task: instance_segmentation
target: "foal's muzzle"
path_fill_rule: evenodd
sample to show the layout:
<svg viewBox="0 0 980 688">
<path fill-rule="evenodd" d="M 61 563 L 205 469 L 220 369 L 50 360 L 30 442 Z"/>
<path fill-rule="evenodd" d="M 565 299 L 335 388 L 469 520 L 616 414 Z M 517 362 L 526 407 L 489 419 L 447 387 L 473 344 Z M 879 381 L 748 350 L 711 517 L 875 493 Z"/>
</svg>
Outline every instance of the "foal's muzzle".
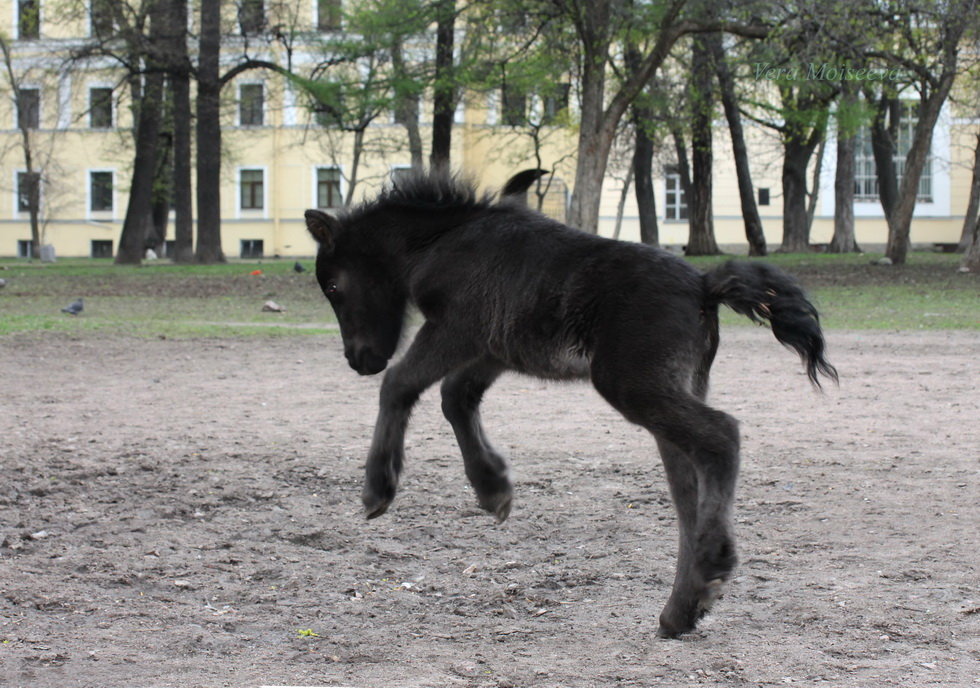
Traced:
<svg viewBox="0 0 980 688">
<path fill-rule="evenodd" d="M 349 348 L 345 348 L 345 355 L 351 367 L 357 372 L 362 375 L 372 375 L 381 372 L 386 368 L 388 359 L 378 355 L 368 348 L 361 348 L 357 349 Z"/>
</svg>

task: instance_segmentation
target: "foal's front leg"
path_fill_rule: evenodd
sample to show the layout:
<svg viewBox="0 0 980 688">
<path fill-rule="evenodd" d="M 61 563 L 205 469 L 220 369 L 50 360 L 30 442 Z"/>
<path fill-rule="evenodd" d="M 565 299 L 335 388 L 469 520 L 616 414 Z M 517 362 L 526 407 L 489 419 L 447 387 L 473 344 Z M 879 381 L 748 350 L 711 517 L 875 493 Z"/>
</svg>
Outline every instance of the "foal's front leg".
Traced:
<svg viewBox="0 0 980 688">
<path fill-rule="evenodd" d="M 509 516 L 512 502 L 513 489 L 506 460 L 496 452 L 487 439 L 480 420 L 479 407 L 484 393 L 503 371 L 504 367 L 494 359 L 481 359 L 447 375 L 441 387 L 443 413 L 452 426 L 463 457 L 466 474 L 476 493 L 480 506 L 497 517 L 499 523 Z"/>
<path fill-rule="evenodd" d="M 425 323 L 403 358 L 385 374 L 381 387 L 379 412 L 373 438 L 366 465 L 366 481 L 361 495 L 368 519 L 383 515 L 394 499 L 404 462 L 404 435 L 412 408 L 423 391 L 472 356 L 461 348 L 458 341 L 444 335 L 431 323 Z"/>
</svg>

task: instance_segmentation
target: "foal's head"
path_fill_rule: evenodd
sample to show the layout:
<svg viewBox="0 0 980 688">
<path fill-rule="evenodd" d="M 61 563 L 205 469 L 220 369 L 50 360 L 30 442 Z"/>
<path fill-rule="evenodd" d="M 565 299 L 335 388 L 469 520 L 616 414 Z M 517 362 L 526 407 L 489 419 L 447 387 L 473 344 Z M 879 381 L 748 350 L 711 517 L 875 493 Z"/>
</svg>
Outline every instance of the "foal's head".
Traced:
<svg viewBox="0 0 980 688">
<path fill-rule="evenodd" d="M 316 263 L 316 277 L 323 292 L 331 304 L 339 322 L 347 360 L 352 368 L 362 375 L 375 374 L 383 370 L 394 353 L 399 340 L 406 306 L 406 295 L 381 257 L 364 245 L 356 229 L 345 227 L 341 221 L 319 210 L 307 210 L 305 216 L 308 229 L 319 245 Z"/>
</svg>

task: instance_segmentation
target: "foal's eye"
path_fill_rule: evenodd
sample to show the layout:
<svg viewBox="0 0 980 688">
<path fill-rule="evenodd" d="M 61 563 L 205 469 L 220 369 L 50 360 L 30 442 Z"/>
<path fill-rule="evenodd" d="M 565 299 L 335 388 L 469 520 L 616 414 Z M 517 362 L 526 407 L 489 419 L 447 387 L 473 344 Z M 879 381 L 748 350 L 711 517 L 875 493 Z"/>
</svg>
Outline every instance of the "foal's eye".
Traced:
<svg viewBox="0 0 980 688">
<path fill-rule="evenodd" d="M 338 293 L 338 288 L 336 282 L 331 282 L 326 285 L 325 292 L 328 295 L 332 295 Z"/>
</svg>

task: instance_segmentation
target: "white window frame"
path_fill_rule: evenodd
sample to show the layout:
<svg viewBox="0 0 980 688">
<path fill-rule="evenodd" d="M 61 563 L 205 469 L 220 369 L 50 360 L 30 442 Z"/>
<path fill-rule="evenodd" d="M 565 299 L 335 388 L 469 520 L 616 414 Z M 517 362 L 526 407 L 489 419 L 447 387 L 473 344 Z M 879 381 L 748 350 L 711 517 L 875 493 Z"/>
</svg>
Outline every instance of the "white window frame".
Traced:
<svg viewBox="0 0 980 688">
<path fill-rule="evenodd" d="M 21 38 L 19 31 L 20 25 L 19 0 L 13 0 L 12 5 L 12 32 L 15 39 L 20 40 Z M 44 25 L 44 17 L 45 5 L 42 0 L 37 0 L 38 4 L 38 38 L 29 40 L 43 40 L 41 29 Z"/>
<path fill-rule="evenodd" d="M 19 175 L 27 173 L 27 170 L 22 168 L 15 168 L 13 171 L 13 192 L 12 217 L 19 220 L 29 217 L 29 210 L 19 210 Z M 43 180 L 39 180 L 39 212 L 44 208 L 44 187 Z"/>
<path fill-rule="evenodd" d="M 346 196 L 347 191 L 346 184 L 346 178 L 344 174 L 343 167 L 340 165 L 319 164 L 312 167 L 312 201 L 309 207 L 321 210 L 335 210 L 332 208 L 321 208 L 318 203 L 318 170 L 323 169 L 334 169 L 339 172 L 340 180 L 340 194 L 342 201 Z"/>
<path fill-rule="evenodd" d="M 319 0 L 312 0 L 312 16 L 313 20 L 312 25 L 312 29 L 316 32 L 320 32 Z M 340 0 L 341 21 L 339 26 L 333 31 L 343 31 L 344 26 L 343 15 L 343 0 Z"/>
<path fill-rule="evenodd" d="M 240 219 L 268 219 L 269 215 L 269 203 L 270 181 L 268 167 L 263 165 L 243 165 L 236 168 L 236 217 Z M 262 194 L 263 206 L 261 209 L 242 209 L 242 171 L 261 171 L 263 174 L 262 178 L 263 184 Z"/>
<path fill-rule="evenodd" d="M 258 80 L 245 80 L 237 82 L 237 95 L 235 112 L 236 126 L 242 127 L 255 128 L 265 127 L 269 126 L 268 121 L 268 90 L 264 81 Z M 253 124 L 246 125 L 241 122 L 242 102 L 242 88 L 245 86 L 257 86 L 262 87 L 262 124 L 257 125 Z"/>
<path fill-rule="evenodd" d="M 663 202 L 665 222 L 688 222 L 688 217 L 681 217 L 681 207 L 686 208 L 689 217 L 690 212 L 690 207 L 687 202 L 688 200 L 685 196 L 683 206 L 680 202 L 680 199 L 684 194 L 683 184 L 680 171 L 669 172 L 665 169 L 663 174 L 664 190 L 664 197 Z M 673 191 L 679 201 L 670 205 L 667 201 L 667 194 L 672 192 L 668 185 L 668 180 L 676 179 L 676 187 Z M 670 209 L 676 209 L 676 216 L 671 217 L 669 213 Z"/>
<path fill-rule="evenodd" d="M 38 131 L 42 130 L 44 121 L 43 100 L 43 91 L 40 85 L 32 83 L 27 83 L 18 85 L 18 90 L 36 90 L 38 93 L 38 126 L 32 131 Z M 19 114 L 19 109 L 15 98 L 12 110 L 13 118 L 13 124 L 12 128 L 16 131 L 20 131 Z"/>
<path fill-rule="evenodd" d="M 918 201 L 915 206 L 913 218 L 948 218 L 952 216 L 951 201 L 951 182 L 952 152 L 951 135 L 953 120 L 948 101 L 943 107 L 934 128 L 929 156 L 931 171 L 931 201 Z M 820 172 L 820 198 L 819 217 L 834 217 L 834 187 L 836 168 L 836 131 L 830 131 L 828 137 L 822 168 Z M 871 200 L 854 200 L 854 218 L 884 218 L 884 213 L 879 199 Z"/>
<path fill-rule="evenodd" d="M 88 38 L 95 38 L 96 36 L 94 29 L 94 26 L 92 10 L 92 0 L 86 0 L 85 4 L 86 14 L 85 19 L 88 25 Z"/>
<path fill-rule="evenodd" d="M 118 114 L 114 99 L 114 89 L 112 84 L 101 82 L 94 82 L 87 85 L 87 106 L 88 120 L 86 128 L 92 131 L 110 131 L 117 128 L 118 122 L 117 118 Z M 92 92 L 93 89 L 108 89 L 111 91 L 110 102 L 110 114 L 111 124 L 109 128 L 94 128 L 91 126 Z"/>
<path fill-rule="evenodd" d="M 115 220 L 117 208 L 119 207 L 116 180 L 117 169 L 113 168 L 87 168 L 85 174 L 86 217 L 91 220 L 104 221 L 108 221 Z M 92 173 L 110 173 L 112 176 L 112 206 L 111 210 L 92 210 Z"/>
</svg>

